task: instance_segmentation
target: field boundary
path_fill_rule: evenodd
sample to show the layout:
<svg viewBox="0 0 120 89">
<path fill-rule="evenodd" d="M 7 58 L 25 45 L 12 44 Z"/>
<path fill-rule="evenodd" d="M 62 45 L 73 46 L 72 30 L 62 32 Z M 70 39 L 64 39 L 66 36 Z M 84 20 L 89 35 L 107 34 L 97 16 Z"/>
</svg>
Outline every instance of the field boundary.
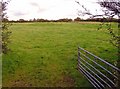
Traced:
<svg viewBox="0 0 120 89">
<path fill-rule="evenodd" d="M 113 88 L 112 89 L 118 86 L 117 84 L 118 78 L 118 74 L 120 73 L 120 69 L 119 69 L 113 65 L 106 61 L 98 57 L 84 49 L 80 47 L 78 47 L 78 69 L 88 80 L 95 88 L 105 89 L 106 88 L 111 88 L 109 89 Z"/>
</svg>

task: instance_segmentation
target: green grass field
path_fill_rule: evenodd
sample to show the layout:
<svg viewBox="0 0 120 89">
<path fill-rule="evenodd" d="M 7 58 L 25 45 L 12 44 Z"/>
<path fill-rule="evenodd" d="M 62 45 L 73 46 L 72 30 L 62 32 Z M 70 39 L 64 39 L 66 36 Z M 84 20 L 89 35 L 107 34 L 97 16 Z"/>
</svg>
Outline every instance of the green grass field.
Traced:
<svg viewBox="0 0 120 89">
<path fill-rule="evenodd" d="M 90 87 L 91 85 L 82 74 L 78 72 L 77 67 L 77 50 L 78 46 L 79 46 L 85 49 L 102 58 L 107 60 L 112 63 L 116 59 L 117 49 L 109 43 L 110 35 L 109 37 L 108 31 L 104 30 L 97 30 L 99 23 L 84 23 L 86 22 L 78 23 L 65 23 L 61 22 L 57 23 L 48 22 L 50 23 L 45 22 L 47 23 L 14 23 L 10 28 L 12 31 L 11 42 L 8 46 L 12 49 L 11 50 L 7 55 L 3 55 L 3 87 L 12 87 L 10 86 L 19 87 L 35 87 L 33 86 L 40 87 Z"/>
</svg>

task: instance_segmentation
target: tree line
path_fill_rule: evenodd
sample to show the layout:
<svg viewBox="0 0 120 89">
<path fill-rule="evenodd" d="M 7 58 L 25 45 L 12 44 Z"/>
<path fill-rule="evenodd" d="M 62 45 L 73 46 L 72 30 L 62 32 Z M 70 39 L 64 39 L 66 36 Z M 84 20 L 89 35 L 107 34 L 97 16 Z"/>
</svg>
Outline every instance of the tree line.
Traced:
<svg viewBox="0 0 120 89">
<path fill-rule="evenodd" d="M 34 19 L 36 18 L 28 20 L 22 19 L 17 20 L 17 21 L 13 20 L 9 20 L 6 18 L 5 17 L 4 21 L 15 22 L 76 22 L 85 21 L 98 22 L 107 22 L 105 21 L 114 22 L 118 22 L 118 19 L 114 18 L 111 19 L 107 18 L 109 19 L 105 18 L 94 18 L 82 19 L 79 17 L 78 17 L 74 19 L 65 18 L 56 20 L 40 19 L 38 18 L 39 19 Z"/>
</svg>

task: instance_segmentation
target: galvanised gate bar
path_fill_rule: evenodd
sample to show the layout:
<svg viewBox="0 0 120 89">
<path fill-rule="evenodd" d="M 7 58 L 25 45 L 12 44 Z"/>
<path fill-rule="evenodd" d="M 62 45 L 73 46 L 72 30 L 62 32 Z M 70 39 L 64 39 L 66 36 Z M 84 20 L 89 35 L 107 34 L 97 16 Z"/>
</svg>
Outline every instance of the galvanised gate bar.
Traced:
<svg viewBox="0 0 120 89">
<path fill-rule="evenodd" d="M 81 73 L 85 74 L 84 75 L 95 88 L 100 89 L 113 89 L 117 87 L 118 86 L 117 83 L 119 78 L 117 77 L 120 73 L 120 69 L 119 69 L 106 61 L 98 57 L 91 53 L 80 47 L 78 47 L 78 69 Z"/>
</svg>

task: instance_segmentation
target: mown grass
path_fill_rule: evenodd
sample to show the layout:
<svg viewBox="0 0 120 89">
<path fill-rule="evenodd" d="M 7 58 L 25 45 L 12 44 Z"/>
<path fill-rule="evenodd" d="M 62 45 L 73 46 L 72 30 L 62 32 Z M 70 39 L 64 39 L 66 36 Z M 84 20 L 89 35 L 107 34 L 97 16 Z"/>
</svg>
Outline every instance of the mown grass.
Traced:
<svg viewBox="0 0 120 89">
<path fill-rule="evenodd" d="M 108 31 L 104 30 L 97 30 L 97 29 L 99 25 L 98 23 L 75 23 L 52 23 L 48 22 L 50 23 L 14 23 L 11 27 L 12 31 L 11 42 L 9 46 L 10 47 L 12 51 L 7 54 L 8 55 L 3 55 L 3 87 L 9 86 L 28 87 L 32 86 L 41 87 L 59 87 L 57 86 L 66 87 L 90 87 L 91 85 L 83 76 L 83 75 L 78 72 L 77 67 L 77 50 L 78 46 L 79 46 L 85 49 L 102 58 L 107 60 L 112 63 L 117 58 L 116 53 L 117 55 L 117 49 L 109 43 L 110 35 L 109 37 Z"/>
</svg>

